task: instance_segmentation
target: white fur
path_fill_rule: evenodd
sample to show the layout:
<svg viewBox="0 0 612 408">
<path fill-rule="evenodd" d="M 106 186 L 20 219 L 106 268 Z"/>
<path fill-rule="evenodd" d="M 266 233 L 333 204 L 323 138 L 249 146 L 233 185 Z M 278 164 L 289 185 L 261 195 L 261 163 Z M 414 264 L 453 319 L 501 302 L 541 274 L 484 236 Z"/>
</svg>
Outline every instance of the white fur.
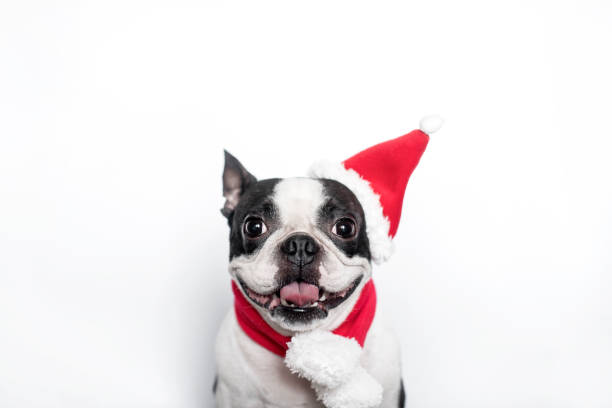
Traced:
<svg viewBox="0 0 612 408">
<path fill-rule="evenodd" d="M 371 187 L 369 182 L 361 177 L 358 173 L 351 169 L 346 169 L 342 164 L 329 161 L 323 160 L 315 163 L 310 168 L 308 173 L 310 177 L 332 179 L 341 182 L 352 191 L 360 202 L 364 211 L 366 222 L 366 230 L 369 240 L 372 259 L 375 263 L 380 264 L 388 260 L 392 254 L 394 249 L 392 239 L 389 235 L 390 225 L 388 218 L 384 216 L 382 207 L 378 196 Z"/>
<path fill-rule="evenodd" d="M 359 373 L 354 373 L 354 381 L 349 381 L 344 388 L 340 387 L 328 391 L 319 390 L 321 396 L 325 392 L 324 403 L 317 399 L 317 394 L 308 380 L 291 373 L 282 358 L 261 347 L 250 339 L 239 326 L 232 309 L 226 317 L 218 334 L 216 346 L 217 371 L 218 377 L 216 397 L 217 408 L 324 408 L 326 403 L 328 408 L 336 408 L 343 405 L 332 405 L 343 403 L 343 396 L 350 395 L 360 396 L 364 399 L 350 406 L 354 408 L 363 407 L 362 402 L 369 403 L 370 394 L 366 395 L 359 394 L 362 389 L 372 389 Z M 400 362 L 399 347 L 394 335 L 379 323 L 379 318 L 375 317 L 359 358 L 359 364 L 374 381 L 382 386 L 382 401 L 379 408 L 397 408 L 400 388 Z"/>
<path fill-rule="evenodd" d="M 439 130 L 443 124 L 443 120 L 440 116 L 436 115 L 430 115 L 422 118 L 419 125 L 420 130 L 429 135 Z"/>
<path fill-rule="evenodd" d="M 262 294 L 267 294 L 276 288 L 277 283 L 274 277 L 278 269 L 275 260 L 275 253 L 272 251 L 260 251 L 256 256 L 243 255 L 233 258 L 229 265 L 229 270 L 232 277 L 240 277 L 248 287 Z M 277 231 L 267 239 L 271 244 L 279 241 L 279 232 Z"/>
<path fill-rule="evenodd" d="M 280 213 L 281 221 L 285 229 L 293 231 L 300 231 L 310 232 L 314 229 L 319 209 L 325 200 L 324 190 L 322 185 L 319 181 L 307 178 L 287 178 L 279 182 L 274 189 L 273 200 Z"/>
<path fill-rule="evenodd" d="M 295 335 L 291 341 L 285 359 L 285 363 L 292 373 L 309 380 L 319 399 L 327 408 L 377 408 L 382 401 L 383 387 L 360 365 L 362 350 L 356 340 L 337 335 L 327 331 L 318 330 Z"/>
</svg>

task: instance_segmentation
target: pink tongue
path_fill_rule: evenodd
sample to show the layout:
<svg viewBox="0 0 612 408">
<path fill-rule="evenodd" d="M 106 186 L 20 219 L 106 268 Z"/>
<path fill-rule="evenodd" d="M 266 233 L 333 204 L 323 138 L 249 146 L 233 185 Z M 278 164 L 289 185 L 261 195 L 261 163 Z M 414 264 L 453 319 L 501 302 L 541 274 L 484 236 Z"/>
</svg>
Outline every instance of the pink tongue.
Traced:
<svg viewBox="0 0 612 408">
<path fill-rule="evenodd" d="M 298 306 L 301 306 L 316 302 L 319 297 L 319 288 L 314 285 L 301 282 L 294 282 L 283 287 L 280 291 L 280 297 L 286 301 L 294 304 Z"/>
</svg>

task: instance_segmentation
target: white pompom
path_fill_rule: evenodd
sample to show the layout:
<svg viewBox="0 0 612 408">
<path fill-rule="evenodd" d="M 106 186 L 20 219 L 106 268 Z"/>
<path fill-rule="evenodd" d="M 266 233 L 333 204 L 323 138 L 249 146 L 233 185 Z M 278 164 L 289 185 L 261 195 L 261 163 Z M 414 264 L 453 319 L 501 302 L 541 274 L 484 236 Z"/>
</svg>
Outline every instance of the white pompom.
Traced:
<svg viewBox="0 0 612 408">
<path fill-rule="evenodd" d="M 328 388 L 315 385 L 314 388 L 317 394 L 318 399 L 324 403 L 325 407 L 332 408 L 371 408 L 380 407 L 383 397 L 383 387 L 363 368 L 359 366 L 346 383 L 334 388 Z"/>
<path fill-rule="evenodd" d="M 301 333 L 294 336 L 288 344 L 289 349 L 286 354 L 285 361 L 286 366 L 294 373 L 313 382 L 329 387 L 336 387 L 348 380 L 352 374 L 359 366 L 362 350 L 355 339 L 350 339 L 327 331 L 315 330 L 310 332 Z"/>
<path fill-rule="evenodd" d="M 350 339 L 327 331 L 315 330 L 310 332 L 301 333 L 294 336 L 288 344 L 288 348 L 284 362 L 291 372 L 310 381 L 318 399 L 328 408 L 372 408 L 379 407 L 382 401 L 383 393 L 383 387 L 360 364 L 360 358 L 363 351 L 355 339 Z"/>
<path fill-rule="evenodd" d="M 422 118 L 419 126 L 420 130 L 429 135 L 439 130 L 443 123 L 443 119 L 438 115 L 430 115 Z"/>
</svg>

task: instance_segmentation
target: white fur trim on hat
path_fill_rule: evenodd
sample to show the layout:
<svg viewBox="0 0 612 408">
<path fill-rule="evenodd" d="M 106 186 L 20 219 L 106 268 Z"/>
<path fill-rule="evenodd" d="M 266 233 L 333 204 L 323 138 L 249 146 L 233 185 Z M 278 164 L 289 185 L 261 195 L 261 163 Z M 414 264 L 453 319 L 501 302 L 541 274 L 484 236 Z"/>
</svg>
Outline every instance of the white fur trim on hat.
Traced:
<svg viewBox="0 0 612 408">
<path fill-rule="evenodd" d="M 364 211 L 366 222 L 366 232 L 369 240 L 372 259 L 375 263 L 380 264 L 388 260 L 393 252 L 393 243 L 392 239 L 389 235 L 390 225 L 388 218 L 384 216 L 379 197 L 371 187 L 369 182 L 361 177 L 357 172 L 351 169 L 347 169 L 340 163 L 323 160 L 313 164 L 309 170 L 308 175 L 311 177 L 332 179 L 342 183 L 353 192 L 361 204 Z"/>
</svg>

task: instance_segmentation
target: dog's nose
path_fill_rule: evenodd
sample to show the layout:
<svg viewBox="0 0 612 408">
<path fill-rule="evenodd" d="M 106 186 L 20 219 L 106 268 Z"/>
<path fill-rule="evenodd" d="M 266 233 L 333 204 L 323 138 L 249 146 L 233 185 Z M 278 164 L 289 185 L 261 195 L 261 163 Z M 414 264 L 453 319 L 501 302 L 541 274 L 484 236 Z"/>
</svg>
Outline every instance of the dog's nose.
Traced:
<svg viewBox="0 0 612 408">
<path fill-rule="evenodd" d="M 302 266 L 311 263 L 314 259 L 315 254 L 319 251 L 319 247 L 313 238 L 305 234 L 294 234 L 286 239 L 281 245 L 281 251 L 287 255 L 287 259 L 294 264 Z"/>
</svg>

